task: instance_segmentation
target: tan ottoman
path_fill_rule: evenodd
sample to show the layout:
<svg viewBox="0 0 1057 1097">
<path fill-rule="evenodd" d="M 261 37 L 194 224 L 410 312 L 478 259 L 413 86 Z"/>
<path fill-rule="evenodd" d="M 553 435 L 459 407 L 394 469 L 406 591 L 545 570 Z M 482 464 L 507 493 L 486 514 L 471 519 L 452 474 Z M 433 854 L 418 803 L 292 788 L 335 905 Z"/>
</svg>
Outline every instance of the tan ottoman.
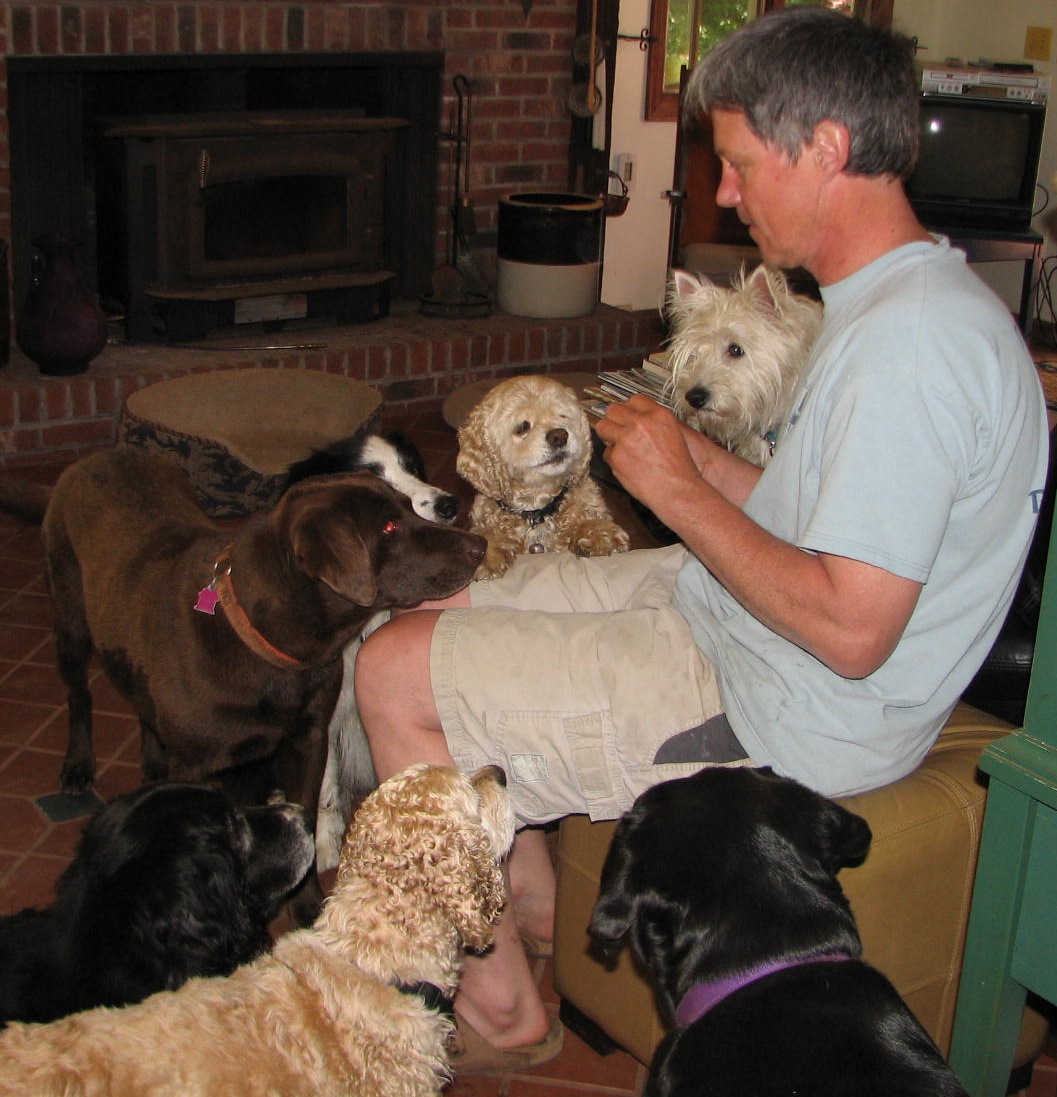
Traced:
<svg viewBox="0 0 1057 1097">
<path fill-rule="evenodd" d="M 978 777 L 977 761 L 983 748 L 1010 729 L 1004 722 L 963 703 L 956 707 L 932 749 L 917 770 L 883 788 L 842 799 L 841 804 L 867 819 L 874 835 L 870 853 L 862 867 L 842 871 L 839 879 L 857 920 L 864 947 L 864 958 L 885 973 L 944 1054 L 948 1052 L 986 792 Z M 584 816 L 570 816 L 561 822 L 558 855 L 558 903 L 555 929 L 553 986 L 567 1005 L 564 1015 L 575 1029 L 577 1018 L 571 1006 L 642 1063 L 648 1065 L 669 1024 L 657 1009 L 650 980 L 624 948 L 615 966 L 605 966 L 595 955 L 586 932 L 598 893 L 601 871 L 616 823 L 592 823 Z M 1048 1028 L 1047 1019 L 1028 1007 L 1014 1063 L 1017 1068 L 1034 1060 L 1041 1052 Z"/>
<path fill-rule="evenodd" d="M 251 368 L 199 373 L 152 384 L 130 395 L 125 401 L 118 431 L 119 442 L 166 454 L 183 467 L 196 487 L 204 510 L 213 517 L 243 516 L 272 504 L 280 493 L 288 466 L 313 450 L 353 434 L 359 428 L 377 429 L 380 424 L 382 397 L 372 386 L 341 376 L 305 370 Z"/>
</svg>

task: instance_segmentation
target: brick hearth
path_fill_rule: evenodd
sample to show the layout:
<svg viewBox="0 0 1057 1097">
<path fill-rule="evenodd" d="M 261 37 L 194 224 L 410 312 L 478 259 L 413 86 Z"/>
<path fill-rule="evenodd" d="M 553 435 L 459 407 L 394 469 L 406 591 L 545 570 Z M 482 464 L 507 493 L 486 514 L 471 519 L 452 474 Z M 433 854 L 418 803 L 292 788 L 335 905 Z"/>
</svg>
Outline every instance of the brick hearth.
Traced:
<svg viewBox="0 0 1057 1097">
<path fill-rule="evenodd" d="M 193 372 L 238 368 L 291 368 L 321 370 L 368 382 L 383 394 L 383 411 L 399 417 L 412 411 L 437 409 L 451 390 L 470 381 L 522 373 L 594 372 L 637 365 L 644 353 L 656 348 L 663 334 L 656 312 L 625 312 L 601 305 L 591 317 L 561 320 L 526 319 L 497 312 L 488 318 L 448 320 L 423 317 L 411 303 L 396 302 L 389 316 L 374 323 L 226 339 L 189 348 L 112 343 L 83 374 L 65 378 L 46 377 L 14 347 L 9 364 L 0 370 L 0 468 L 66 461 L 113 443 L 123 401 L 128 394 L 152 382 Z M 264 348 L 277 345 L 322 344 L 318 349 L 281 351 Z"/>
</svg>

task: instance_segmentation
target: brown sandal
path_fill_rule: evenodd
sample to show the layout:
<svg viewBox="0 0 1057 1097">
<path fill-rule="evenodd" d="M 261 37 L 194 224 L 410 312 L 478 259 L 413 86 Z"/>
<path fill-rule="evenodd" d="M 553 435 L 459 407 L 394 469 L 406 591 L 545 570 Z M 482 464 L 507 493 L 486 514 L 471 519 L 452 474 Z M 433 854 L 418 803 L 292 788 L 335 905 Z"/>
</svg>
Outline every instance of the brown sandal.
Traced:
<svg viewBox="0 0 1057 1097">
<path fill-rule="evenodd" d="M 524 930 L 519 930 L 519 934 L 526 957 L 530 959 L 541 959 L 548 960 L 553 958 L 553 940 L 544 939 Z"/>
<path fill-rule="evenodd" d="M 497 1048 L 486 1041 L 462 1016 L 456 1014 L 456 1028 L 449 1057 L 450 1068 L 453 1075 L 460 1076 L 471 1074 L 490 1075 L 520 1072 L 549 1062 L 559 1054 L 563 1045 L 564 1029 L 557 1017 L 551 1018 L 549 1031 L 546 1037 L 538 1043 L 522 1047 L 506 1049 Z"/>
</svg>

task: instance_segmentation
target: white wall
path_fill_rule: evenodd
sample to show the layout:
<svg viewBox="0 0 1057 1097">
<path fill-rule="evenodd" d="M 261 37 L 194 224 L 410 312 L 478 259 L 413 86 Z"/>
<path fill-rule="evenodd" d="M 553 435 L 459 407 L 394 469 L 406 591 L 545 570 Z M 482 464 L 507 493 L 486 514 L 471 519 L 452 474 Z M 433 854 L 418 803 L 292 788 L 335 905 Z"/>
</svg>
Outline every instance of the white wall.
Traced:
<svg viewBox="0 0 1057 1097">
<path fill-rule="evenodd" d="M 1050 76 L 1053 91 L 1048 109 L 1038 182 L 1049 192 L 1049 206 L 1034 218 L 1034 227 L 1045 236 L 1043 255 L 1057 255 L 1057 188 L 1052 181 L 1057 169 L 1057 6 L 1053 0 L 1005 0 L 999 5 L 993 0 L 894 0 L 894 26 L 904 33 L 917 36 L 921 48 L 919 58 L 934 61 L 955 58 L 968 62 L 983 59 L 1022 62 L 1026 29 L 1030 26 L 1047 27 L 1054 31 L 1049 61 L 1031 61 L 1038 73 Z M 1020 264 L 1005 263 L 979 264 L 975 269 L 1014 309 L 1018 306 L 1023 269 Z"/>
<path fill-rule="evenodd" d="M 631 153 L 636 157 L 636 173 L 626 214 L 607 221 L 602 291 L 602 300 L 609 305 L 636 308 L 655 308 L 663 296 L 666 271 L 670 206 L 663 193 L 672 186 L 675 142 L 675 123 L 643 122 L 646 56 L 635 41 L 618 41 L 612 133 L 612 154 Z M 1039 179 L 1051 194 L 1049 208 L 1035 219 L 1035 225 L 1045 236 L 1044 255 L 1057 254 L 1057 186 L 1050 185 L 1057 168 L 1057 43 L 1057 4 L 1050 0 L 932 0 L 894 0 L 895 28 L 917 37 L 922 48 L 919 56 L 933 61 L 955 56 L 964 59 L 1021 60 L 1027 26 L 1053 27 L 1055 44 L 1048 62 L 1034 62 L 1038 71 L 1050 75 L 1055 92 L 1048 113 Z M 976 268 L 1014 309 L 1018 306 L 1022 265 L 990 262 Z M 649 0 L 621 0 L 619 32 L 637 37 L 641 29 L 649 26 Z"/>
<path fill-rule="evenodd" d="M 670 205 L 664 194 L 673 184 L 676 130 L 675 122 L 643 122 L 647 54 L 639 48 L 638 42 L 621 40 L 617 43 L 611 148 L 613 156 L 626 152 L 636 157 L 627 210 L 622 216 L 607 218 L 601 299 L 605 304 L 636 309 L 658 308 L 663 298 L 667 269 Z M 649 0 L 621 0 L 619 32 L 637 37 L 642 28 L 649 26 Z"/>
</svg>

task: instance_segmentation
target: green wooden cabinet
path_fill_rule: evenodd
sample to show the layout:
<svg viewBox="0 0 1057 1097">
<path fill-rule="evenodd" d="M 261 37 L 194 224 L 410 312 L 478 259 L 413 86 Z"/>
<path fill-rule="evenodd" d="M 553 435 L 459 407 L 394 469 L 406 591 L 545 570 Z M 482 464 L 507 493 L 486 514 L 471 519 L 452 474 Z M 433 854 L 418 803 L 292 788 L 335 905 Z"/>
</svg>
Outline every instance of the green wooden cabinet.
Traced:
<svg viewBox="0 0 1057 1097">
<path fill-rule="evenodd" d="M 951 1050 L 951 1063 L 972 1097 L 1004 1097 L 1027 991 L 1057 1004 L 1057 541 L 1050 544 L 1024 727 L 991 745 L 981 757 L 981 769 L 989 775 L 989 790 Z"/>
</svg>

